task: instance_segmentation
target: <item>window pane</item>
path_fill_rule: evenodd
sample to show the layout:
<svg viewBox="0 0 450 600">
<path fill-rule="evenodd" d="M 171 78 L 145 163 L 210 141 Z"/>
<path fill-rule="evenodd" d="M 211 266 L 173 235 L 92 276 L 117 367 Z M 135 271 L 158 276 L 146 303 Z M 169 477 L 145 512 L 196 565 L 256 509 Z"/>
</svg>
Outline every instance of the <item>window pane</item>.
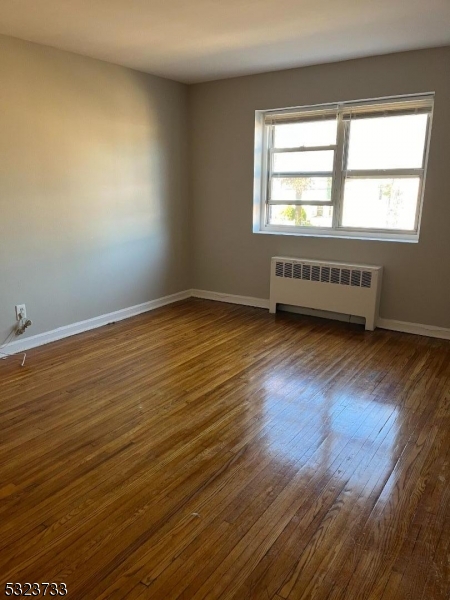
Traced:
<svg viewBox="0 0 450 600">
<path fill-rule="evenodd" d="M 278 153 L 273 154 L 273 171 L 278 173 L 291 172 L 332 172 L 333 168 L 334 154 L 334 150 L 329 151 L 294 152 Z"/>
<path fill-rule="evenodd" d="M 422 166 L 427 123 L 427 115 L 414 115 L 394 116 L 356 119 L 350 123 L 350 133 L 347 169 L 386 169 L 409 168 L 421 168 Z"/>
<path fill-rule="evenodd" d="M 271 200 L 283 200 L 290 201 L 294 200 L 309 201 L 331 201 L 332 177 L 303 177 L 285 178 L 273 177 L 271 180 Z"/>
<path fill-rule="evenodd" d="M 351 178 L 345 181 L 342 226 L 351 227 L 377 229 L 388 229 L 413 230 L 415 225 L 415 218 L 420 180 L 417 176 L 409 178 L 371 178 Z"/>
<path fill-rule="evenodd" d="M 269 208 L 269 224 L 276 225 L 295 226 L 332 227 L 333 206 L 310 206 L 288 205 L 271 205 Z"/>
<path fill-rule="evenodd" d="M 274 148 L 308 147 L 334 145 L 336 141 L 337 123 L 336 119 L 329 120 L 325 120 L 298 122 L 297 123 L 274 125 Z"/>
</svg>

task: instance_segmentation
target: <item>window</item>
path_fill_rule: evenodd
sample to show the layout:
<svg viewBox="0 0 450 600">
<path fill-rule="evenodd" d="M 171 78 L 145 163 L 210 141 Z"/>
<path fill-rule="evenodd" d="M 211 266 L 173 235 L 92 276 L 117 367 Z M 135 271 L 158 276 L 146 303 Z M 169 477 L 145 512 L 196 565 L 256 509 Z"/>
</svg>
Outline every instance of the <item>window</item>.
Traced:
<svg viewBox="0 0 450 600">
<path fill-rule="evenodd" d="M 271 111 L 257 111 L 255 134 L 255 197 L 254 232 L 414 241 L 418 241 L 434 95 L 427 95 Z"/>
</svg>

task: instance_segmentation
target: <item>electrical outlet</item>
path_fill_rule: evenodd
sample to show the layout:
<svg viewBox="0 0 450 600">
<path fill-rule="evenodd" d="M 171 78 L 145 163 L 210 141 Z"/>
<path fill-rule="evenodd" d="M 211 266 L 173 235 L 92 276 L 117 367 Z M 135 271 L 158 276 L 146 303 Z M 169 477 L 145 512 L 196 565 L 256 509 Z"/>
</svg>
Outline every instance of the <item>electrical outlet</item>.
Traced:
<svg viewBox="0 0 450 600">
<path fill-rule="evenodd" d="M 17 305 L 15 306 L 16 316 L 16 320 L 19 321 L 22 319 L 26 319 L 27 314 L 26 313 L 26 305 L 24 304 L 20 304 L 22 305 Z"/>
</svg>

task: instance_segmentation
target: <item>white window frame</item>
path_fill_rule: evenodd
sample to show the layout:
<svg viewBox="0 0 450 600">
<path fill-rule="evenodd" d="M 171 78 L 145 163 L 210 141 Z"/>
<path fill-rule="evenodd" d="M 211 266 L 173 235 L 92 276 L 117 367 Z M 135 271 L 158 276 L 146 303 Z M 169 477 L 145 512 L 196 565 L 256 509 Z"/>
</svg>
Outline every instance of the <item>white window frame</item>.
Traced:
<svg viewBox="0 0 450 600">
<path fill-rule="evenodd" d="M 278 110 L 259 110 L 255 112 L 255 139 L 253 232 L 258 233 L 323 237 L 335 237 L 410 242 L 418 242 L 419 236 L 428 158 L 434 101 L 434 93 L 409 95 L 360 101 L 298 107 Z M 333 117 L 337 117 L 337 138 L 335 144 L 328 146 L 305 147 L 281 149 L 281 152 L 296 152 L 330 150 L 335 151 L 333 169 L 332 173 L 310 173 L 311 176 L 332 176 L 331 201 L 270 201 L 269 194 L 271 176 L 271 160 L 274 125 L 278 122 L 299 122 L 305 119 Z M 393 116 L 397 114 L 411 114 L 419 113 L 427 113 L 427 126 L 422 165 L 419 169 L 347 170 L 347 161 L 349 129 L 352 116 Z M 344 183 L 346 178 L 357 177 L 406 177 L 418 176 L 420 180 L 414 230 L 373 229 L 345 227 L 341 225 L 342 219 Z M 307 226 L 273 225 L 268 223 L 269 205 L 278 204 L 296 205 L 333 206 L 333 222 L 331 228 L 323 228 Z M 283 177 L 308 176 L 308 173 L 283 173 Z"/>
</svg>

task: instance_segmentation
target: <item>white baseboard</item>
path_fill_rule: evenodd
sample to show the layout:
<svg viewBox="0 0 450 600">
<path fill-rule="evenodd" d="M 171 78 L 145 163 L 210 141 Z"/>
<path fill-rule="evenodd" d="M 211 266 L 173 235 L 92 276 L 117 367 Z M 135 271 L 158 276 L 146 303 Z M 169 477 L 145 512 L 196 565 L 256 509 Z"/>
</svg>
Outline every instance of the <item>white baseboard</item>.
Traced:
<svg viewBox="0 0 450 600">
<path fill-rule="evenodd" d="M 382 318 L 380 317 L 377 322 L 377 327 L 389 330 L 412 334 L 450 340 L 450 329 L 429 325 L 419 324 Z M 195 297 L 206 299 L 269 309 L 269 300 L 260 298 L 250 297 L 198 290 L 191 290 L 191 295 Z M 294 307 L 289 307 L 283 306 L 284 309 L 296 313 L 348 321 L 348 316 L 334 315 L 325 311 L 319 311 L 311 309 Z M 365 321 L 355 317 L 351 317 L 351 323 L 362 323 Z"/>
<path fill-rule="evenodd" d="M 191 290 L 187 290 L 177 293 L 113 312 L 89 319 L 57 328 L 53 330 L 32 336 L 16 340 L 7 345 L 4 351 L 12 354 L 21 352 L 68 337 L 81 333 L 115 322 L 129 318 L 184 299 L 191 297 Z"/>
<path fill-rule="evenodd" d="M 192 297 L 266 309 L 269 309 L 269 300 L 260 298 L 213 292 L 203 290 L 193 289 L 180 292 L 144 303 L 58 328 L 50 331 L 13 341 L 4 350 L 12 354 L 21 352 L 68 337 L 81 333 L 118 321 L 147 312 L 172 303 Z M 450 340 L 450 329 L 429 325 L 419 324 L 383 318 L 379 318 L 377 324 L 379 328 L 412 334 Z M 330 317 L 331 315 L 308 309 L 303 309 L 295 307 L 284 307 L 293 312 L 298 312 L 302 314 Z M 352 318 L 351 322 L 358 322 L 358 318 Z"/>
<path fill-rule="evenodd" d="M 377 323 L 377 327 L 394 331 L 432 337 L 442 339 L 450 340 L 450 329 L 436 326 L 406 322 L 391 319 L 379 318 Z"/>
<path fill-rule="evenodd" d="M 269 300 L 254 297 L 250 297 L 230 294 L 206 291 L 205 290 L 191 289 L 191 296 L 193 297 L 228 303 L 268 309 L 269 307 Z"/>
</svg>

